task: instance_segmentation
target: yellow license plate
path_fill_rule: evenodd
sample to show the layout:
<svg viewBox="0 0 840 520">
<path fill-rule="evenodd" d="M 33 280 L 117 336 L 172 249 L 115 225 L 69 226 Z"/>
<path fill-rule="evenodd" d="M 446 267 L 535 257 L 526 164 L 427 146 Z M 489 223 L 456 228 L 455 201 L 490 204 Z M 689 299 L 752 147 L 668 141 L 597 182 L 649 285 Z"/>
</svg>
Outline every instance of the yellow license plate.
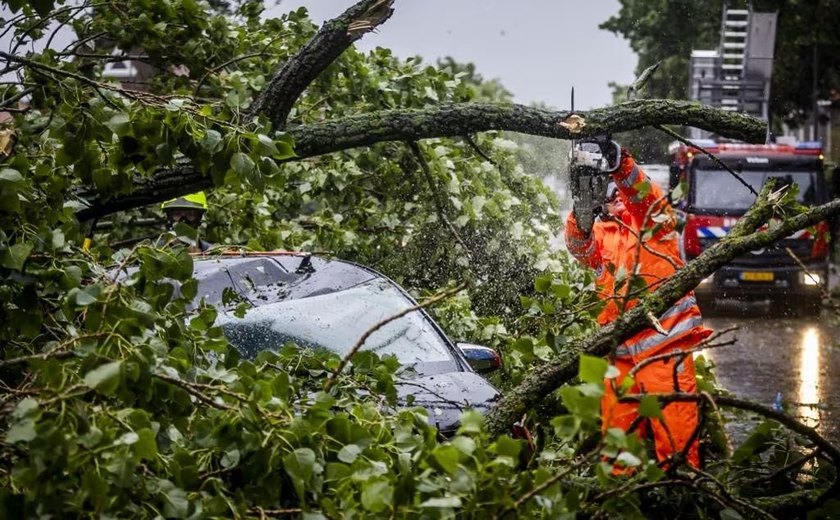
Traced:
<svg viewBox="0 0 840 520">
<path fill-rule="evenodd" d="M 768 282 L 774 280 L 774 272 L 749 271 L 747 272 L 742 272 L 740 277 L 742 281 L 755 282 Z"/>
</svg>

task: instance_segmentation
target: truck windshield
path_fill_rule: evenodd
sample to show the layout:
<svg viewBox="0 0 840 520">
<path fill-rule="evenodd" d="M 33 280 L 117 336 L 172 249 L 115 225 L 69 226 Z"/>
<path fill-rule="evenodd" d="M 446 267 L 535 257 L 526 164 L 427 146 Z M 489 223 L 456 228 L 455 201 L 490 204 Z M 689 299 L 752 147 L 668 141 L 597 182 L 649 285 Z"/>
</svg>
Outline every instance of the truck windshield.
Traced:
<svg viewBox="0 0 840 520">
<path fill-rule="evenodd" d="M 692 201 L 692 205 L 697 208 L 721 210 L 735 210 L 742 211 L 748 209 L 754 202 L 756 197 L 728 171 L 722 170 L 704 170 L 698 169 L 693 172 L 694 181 Z M 806 205 L 817 205 L 820 201 L 818 191 L 816 172 L 806 170 L 776 171 L 754 170 L 743 170 L 740 174 L 741 178 L 758 193 L 766 181 L 772 178 L 776 179 L 777 186 L 794 184 L 798 185 L 797 201 Z"/>
</svg>

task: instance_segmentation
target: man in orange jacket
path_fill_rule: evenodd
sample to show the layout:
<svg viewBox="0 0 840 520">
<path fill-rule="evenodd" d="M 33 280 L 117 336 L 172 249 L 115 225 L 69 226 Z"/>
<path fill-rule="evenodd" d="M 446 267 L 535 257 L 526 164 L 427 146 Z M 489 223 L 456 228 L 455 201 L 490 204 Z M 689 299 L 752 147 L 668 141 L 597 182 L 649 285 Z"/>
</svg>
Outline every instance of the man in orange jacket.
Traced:
<svg viewBox="0 0 840 520">
<path fill-rule="evenodd" d="M 650 291 L 684 266 L 679 251 L 674 211 L 658 186 L 651 182 L 627 151 L 611 141 L 600 141 L 603 152 L 603 173 L 612 176 L 604 206 L 589 234 L 580 229 L 573 213 L 568 216 L 565 237 L 568 249 L 578 260 L 596 271 L 598 296 L 606 303 L 598 318 L 600 324 L 608 324 L 637 303 L 637 294 L 629 294 L 629 279 L 616 284 L 616 278 L 629 277 L 634 272 L 643 279 Z M 602 399 L 602 430 L 620 428 L 626 431 L 638 416 L 638 403 L 620 402 L 616 391 L 628 374 L 638 365 L 653 356 L 692 349 L 712 333 L 704 327 L 693 293 L 688 293 L 658 318 L 659 330 L 654 325 L 637 333 L 616 348 L 610 359 L 620 372 L 617 378 L 605 380 L 605 393 Z M 639 425 L 639 435 L 645 435 L 647 426 L 652 431 L 658 460 L 664 461 L 674 454 L 686 453 L 687 462 L 696 467 L 700 466 L 697 439 L 691 438 L 698 424 L 698 405 L 692 402 L 673 402 L 663 406 L 661 419 L 652 419 Z M 648 393 L 697 392 L 693 357 L 677 355 L 644 364 L 633 375 L 634 384 L 629 393 Z M 591 152 L 576 144 L 572 152 L 572 161 L 593 164 Z"/>
</svg>

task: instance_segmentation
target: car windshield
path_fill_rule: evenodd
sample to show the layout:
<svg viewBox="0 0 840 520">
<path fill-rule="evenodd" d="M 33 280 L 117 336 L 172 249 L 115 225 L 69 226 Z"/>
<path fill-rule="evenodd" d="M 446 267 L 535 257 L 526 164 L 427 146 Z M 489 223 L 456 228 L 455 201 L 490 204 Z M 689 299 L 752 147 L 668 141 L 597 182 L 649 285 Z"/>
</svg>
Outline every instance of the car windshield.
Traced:
<svg viewBox="0 0 840 520">
<path fill-rule="evenodd" d="M 227 311 L 220 312 L 216 324 L 222 327 L 229 342 L 247 357 L 254 357 L 260 350 L 277 349 L 290 342 L 306 348 L 328 349 L 344 357 L 370 328 L 413 305 L 403 293 L 386 279 L 377 278 L 351 288 L 303 298 L 281 301 L 250 308 L 242 319 Z M 367 338 L 362 349 L 383 355 L 393 355 L 404 365 L 413 366 L 420 373 L 426 372 L 421 365 L 447 363 L 456 371 L 457 366 L 448 346 L 436 329 L 420 310 L 409 313 L 380 327 Z"/>
<path fill-rule="evenodd" d="M 729 172 L 724 170 L 695 170 L 694 175 L 693 206 L 697 208 L 725 210 L 746 210 L 754 203 L 756 196 L 745 186 Z M 777 186 L 794 184 L 798 185 L 797 201 L 806 205 L 815 205 L 820 202 L 818 198 L 816 172 L 804 170 L 781 171 L 744 170 L 738 175 L 758 193 L 766 181 L 772 178 L 777 179 Z"/>
</svg>

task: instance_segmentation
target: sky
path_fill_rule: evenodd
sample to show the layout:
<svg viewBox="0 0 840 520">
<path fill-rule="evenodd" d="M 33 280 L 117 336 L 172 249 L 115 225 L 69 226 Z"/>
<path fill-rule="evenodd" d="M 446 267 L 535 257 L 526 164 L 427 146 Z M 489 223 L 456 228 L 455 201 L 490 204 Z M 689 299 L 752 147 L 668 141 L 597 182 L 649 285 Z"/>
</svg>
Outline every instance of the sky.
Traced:
<svg viewBox="0 0 840 520">
<path fill-rule="evenodd" d="M 478 72 L 487 79 L 496 78 L 513 94 L 516 102 L 527 104 L 541 102 L 558 109 L 569 108 L 571 86 L 575 87 L 576 109 L 588 109 L 611 104 L 612 98 L 608 82 L 628 84 L 633 81 L 637 59 L 626 40 L 597 26 L 619 10 L 618 0 L 395 0 L 394 13 L 375 33 L 365 35 L 356 45 L 363 51 L 379 46 L 389 48 L 399 57 L 420 56 L 432 64 L 439 57 L 452 56 L 456 61 L 475 63 Z M 273 17 L 305 5 L 316 24 L 335 17 L 353 4 L 353 0 L 281 0 L 278 6 L 269 8 L 266 13 Z"/>
</svg>

